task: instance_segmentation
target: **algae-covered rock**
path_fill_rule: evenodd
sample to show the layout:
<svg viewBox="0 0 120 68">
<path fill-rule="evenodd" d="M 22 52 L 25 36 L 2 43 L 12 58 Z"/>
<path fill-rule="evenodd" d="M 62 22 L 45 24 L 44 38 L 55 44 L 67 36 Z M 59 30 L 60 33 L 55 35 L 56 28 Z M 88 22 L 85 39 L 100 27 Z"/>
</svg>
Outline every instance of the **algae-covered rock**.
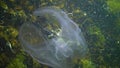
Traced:
<svg viewBox="0 0 120 68">
<path fill-rule="evenodd" d="M 107 0 L 107 4 L 109 8 L 111 13 L 120 13 L 120 0 Z"/>
<path fill-rule="evenodd" d="M 10 62 L 6 68 L 28 68 L 26 67 L 28 66 L 24 65 L 24 61 L 25 57 L 21 54 L 19 54 L 15 57 L 17 58 L 15 58 Z"/>
<path fill-rule="evenodd" d="M 81 61 L 83 65 L 83 68 L 96 68 L 94 64 L 91 60 L 85 59 L 81 60 Z"/>
</svg>

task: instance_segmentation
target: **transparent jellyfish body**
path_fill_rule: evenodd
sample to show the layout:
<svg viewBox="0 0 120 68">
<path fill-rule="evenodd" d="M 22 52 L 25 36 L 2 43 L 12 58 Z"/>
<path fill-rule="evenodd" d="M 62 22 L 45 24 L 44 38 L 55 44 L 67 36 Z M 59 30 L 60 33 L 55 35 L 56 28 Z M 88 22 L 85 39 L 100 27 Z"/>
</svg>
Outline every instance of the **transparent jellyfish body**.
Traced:
<svg viewBox="0 0 120 68">
<path fill-rule="evenodd" d="M 22 24 L 22 26 L 20 28 L 19 37 L 20 41 L 23 46 L 24 50 L 34 58 L 40 62 L 41 63 L 50 66 L 54 68 L 73 68 L 73 65 L 72 60 L 75 58 L 80 58 L 84 57 L 87 51 L 87 46 L 83 35 L 82 34 L 81 30 L 76 23 L 69 18 L 65 12 L 61 10 L 54 7 L 45 7 L 47 8 L 38 9 L 33 13 L 36 17 L 36 21 L 32 23 L 27 22 L 27 23 Z"/>
</svg>

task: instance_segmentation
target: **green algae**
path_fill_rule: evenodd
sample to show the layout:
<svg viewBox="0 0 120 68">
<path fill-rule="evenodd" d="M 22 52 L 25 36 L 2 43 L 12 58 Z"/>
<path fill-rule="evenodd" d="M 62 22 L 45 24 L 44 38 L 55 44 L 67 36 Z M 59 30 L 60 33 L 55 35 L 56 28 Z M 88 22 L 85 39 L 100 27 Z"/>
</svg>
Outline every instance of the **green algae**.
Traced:
<svg viewBox="0 0 120 68">
<path fill-rule="evenodd" d="M 25 57 L 21 54 L 19 54 L 9 63 L 11 64 L 8 64 L 6 68 L 28 68 L 26 67 L 28 66 L 24 65 L 24 61 Z"/>
<path fill-rule="evenodd" d="M 107 4 L 109 8 L 111 13 L 120 13 L 120 0 L 107 0 Z"/>
</svg>

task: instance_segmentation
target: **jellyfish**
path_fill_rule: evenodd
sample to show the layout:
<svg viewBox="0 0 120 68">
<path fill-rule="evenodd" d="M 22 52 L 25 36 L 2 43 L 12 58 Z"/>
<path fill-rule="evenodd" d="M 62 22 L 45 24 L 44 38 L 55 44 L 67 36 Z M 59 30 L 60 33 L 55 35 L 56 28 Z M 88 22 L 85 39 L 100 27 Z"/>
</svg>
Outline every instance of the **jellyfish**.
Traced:
<svg viewBox="0 0 120 68">
<path fill-rule="evenodd" d="M 80 59 L 84 57 L 87 51 L 87 45 L 81 30 L 77 24 L 72 20 L 68 17 L 67 13 L 66 13 L 60 9 L 53 7 L 43 7 L 45 8 L 41 8 L 34 11 L 33 14 L 36 18 L 37 19 L 33 22 L 26 22 L 21 25 L 19 33 L 19 38 L 20 42 L 22 45 L 23 49 L 35 59 L 39 62 L 43 64 L 47 65 L 54 68 L 73 68 L 74 64 L 71 62 L 76 58 L 80 58 Z"/>
</svg>

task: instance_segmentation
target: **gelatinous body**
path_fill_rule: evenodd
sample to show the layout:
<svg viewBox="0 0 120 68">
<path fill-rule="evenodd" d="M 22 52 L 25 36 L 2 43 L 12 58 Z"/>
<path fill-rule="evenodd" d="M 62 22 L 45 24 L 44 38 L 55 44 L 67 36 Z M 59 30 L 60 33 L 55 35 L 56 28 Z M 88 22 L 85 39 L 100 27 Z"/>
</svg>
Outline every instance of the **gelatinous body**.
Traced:
<svg viewBox="0 0 120 68">
<path fill-rule="evenodd" d="M 83 36 L 81 30 L 76 23 L 69 18 L 65 12 L 59 9 L 51 7 L 52 8 L 48 7 L 40 9 L 39 9 L 33 12 L 35 13 L 33 13 L 36 17 L 36 21 L 33 23 L 25 23 L 21 26 L 20 31 L 19 37 L 20 41 L 22 44 L 25 51 L 30 54 L 33 58 L 37 59 L 40 63 L 45 64 L 54 68 L 73 68 L 72 65 L 72 60 L 75 58 L 81 58 L 85 55 L 87 50 L 87 46 Z"/>
</svg>

